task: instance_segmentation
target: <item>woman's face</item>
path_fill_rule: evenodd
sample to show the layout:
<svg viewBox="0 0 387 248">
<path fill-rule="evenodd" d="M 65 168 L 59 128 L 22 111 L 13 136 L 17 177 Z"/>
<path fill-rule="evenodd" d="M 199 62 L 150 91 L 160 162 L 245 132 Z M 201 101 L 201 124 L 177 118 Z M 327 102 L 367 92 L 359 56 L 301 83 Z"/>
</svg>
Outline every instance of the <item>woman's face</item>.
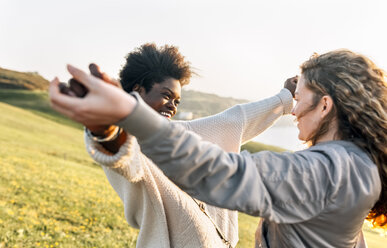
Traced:
<svg viewBox="0 0 387 248">
<path fill-rule="evenodd" d="M 181 92 L 181 86 L 179 81 L 173 78 L 169 78 L 160 83 L 155 83 L 151 89 L 147 94 L 142 87 L 139 93 L 145 102 L 156 111 L 167 118 L 171 118 L 175 115 L 177 111 L 177 107 L 180 102 Z"/>
<path fill-rule="evenodd" d="M 321 120 L 320 104 L 313 109 L 310 109 L 313 104 L 314 93 L 309 89 L 305 85 L 305 80 L 302 74 L 298 81 L 295 93 L 295 98 L 296 104 L 292 110 L 292 114 L 296 117 L 298 122 L 297 126 L 299 130 L 298 138 L 303 141 L 308 141 L 311 136 L 318 127 Z"/>
</svg>

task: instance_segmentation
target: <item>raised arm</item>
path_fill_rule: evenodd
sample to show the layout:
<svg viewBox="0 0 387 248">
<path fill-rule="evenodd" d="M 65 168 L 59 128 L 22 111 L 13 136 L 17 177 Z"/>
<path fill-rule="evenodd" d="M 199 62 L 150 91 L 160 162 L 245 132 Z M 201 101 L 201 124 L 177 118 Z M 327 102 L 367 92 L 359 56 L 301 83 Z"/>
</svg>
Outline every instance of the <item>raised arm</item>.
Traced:
<svg viewBox="0 0 387 248">
<path fill-rule="evenodd" d="M 216 144 L 225 144 L 226 151 L 238 152 L 240 145 L 255 137 L 269 127 L 282 115 L 290 113 L 292 106 L 292 94 L 286 89 L 282 89 L 278 94 L 272 97 L 249 103 L 236 105 L 218 114 L 186 122 L 178 122 L 187 128 L 186 129 L 196 133 L 206 140 Z"/>
<path fill-rule="evenodd" d="M 268 128 L 280 117 L 286 114 L 290 114 L 292 107 L 293 103 L 292 99 L 293 99 L 296 86 L 298 79 L 298 75 L 287 79 L 284 83 L 284 88 L 275 96 L 258 101 L 241 105 L 242 111 L 243 111 L 244 121 L 243 131 L 241 137 L 241 142 L 244 143 L 255 137 Z"/>
<path fill-rule="evenodd" d="M 257 101 L 244 104 L 240 104 L 232 107 L 218 114 L 211 116 L 185 122 L 179 122 L 188 129 L 198 134 L 206 140 L 218 144 L 225 144 L 226 151 L 238 152 L 241 144 L 246 142 L 258 135 L 269 127 L 280 117 L 285 114 L 289 114 L 292 107 L 292 100 L 297 79 L 297 77 L 293 77 L 285 80 L 284 88 L 279 93 L 272 97 Z"/>
</svg>

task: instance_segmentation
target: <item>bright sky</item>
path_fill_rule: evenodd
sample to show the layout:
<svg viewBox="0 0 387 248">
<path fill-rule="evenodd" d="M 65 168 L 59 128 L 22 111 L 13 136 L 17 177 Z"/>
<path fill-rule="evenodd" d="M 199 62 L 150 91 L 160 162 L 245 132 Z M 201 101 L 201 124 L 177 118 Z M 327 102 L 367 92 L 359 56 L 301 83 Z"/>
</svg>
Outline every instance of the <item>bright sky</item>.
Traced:
<svg viewBox="0 0 387 248">
<path fill-rule="evenodd" d="M 85 69 L 90 62 L 96 62 L 112 76 L 117 77 L 125 56 L 128 52 L 146 42 L 154 42 L 159 45 L 168 44 L 176 45 L 202 76 L 193 79 L 187 88 L 238 98 L 258 99 L 272 95 L 280 89 L 285 79 L 298 73 L 298 66 L 314 52 L 322 53 L 339 48 L 347 48 L 368 56 L 387 71 L 387 1 L 383 0 L 269 0 L 237 0 L 233 1 L 221 0 L 143 0 L 139 1 L 121 0 L 69 0 L 63 1 L 41 0 L 0 0 L 0 67 L 22 71 L 36 71 L 48 79 L 58 76 L 64 81 L 70 77 L 65 70 L 65 64 L 70 63 Z"/>
</svg>

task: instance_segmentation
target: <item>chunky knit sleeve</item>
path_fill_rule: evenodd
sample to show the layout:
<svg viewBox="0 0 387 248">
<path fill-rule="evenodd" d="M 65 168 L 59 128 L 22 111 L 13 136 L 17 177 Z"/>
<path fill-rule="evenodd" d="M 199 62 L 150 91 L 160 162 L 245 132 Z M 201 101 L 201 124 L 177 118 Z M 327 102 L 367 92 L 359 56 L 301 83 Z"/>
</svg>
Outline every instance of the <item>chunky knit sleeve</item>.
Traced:
<svg viewBox="0 0 387 248">
<path fill-rule="evenodd" d="M 137 182 L 142 179 L 144 174 L 142 164 L 143 160 L 140 156 L 144 156 L 141 152 L 138 145 L 135 137 L 128 135 L 126 142 L 122 145 L 117 153 L 113 154 L 105 149 L 104 147 L 97 142 L 93 141 L 85 134 L 85 142 L 86 148 L 90 156 L 99 164 L 109 168 L 115 172 L 125 177 L 131 182 Z"/>
<path fill-rule="evenodd" d="M 278 118 L 285 114 L 290 114 L 292 107 L 293 99 L 290 91 L 286 89 L 282 89 L 278 94 L 272 97 L 262 100 L 241 105 L 241 109 L 243 118 L 244 118 L 243 123 L 244 123 L 242 133 L 241 142 L 244 143 L 252 139 L 272 125 Z"/>
</svg>

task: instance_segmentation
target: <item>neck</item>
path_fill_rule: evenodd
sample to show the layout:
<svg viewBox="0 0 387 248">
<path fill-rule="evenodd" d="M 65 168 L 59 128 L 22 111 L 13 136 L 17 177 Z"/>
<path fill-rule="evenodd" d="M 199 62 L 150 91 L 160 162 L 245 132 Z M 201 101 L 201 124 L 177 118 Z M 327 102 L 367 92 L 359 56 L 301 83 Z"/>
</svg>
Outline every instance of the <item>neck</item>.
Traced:
<svg viewBox="0 0 387 248">
<path fill-rule="evenodd" d="M 331 141 L 335 140 L 339 140 L 340 139 L 338 133 L 338 128 L 337 121 L 335 120 L 333 120 L 329 126 L 329 131 L 320 137 L 316 142 L 316 144 L 323 142 Z"/>
</svg>

